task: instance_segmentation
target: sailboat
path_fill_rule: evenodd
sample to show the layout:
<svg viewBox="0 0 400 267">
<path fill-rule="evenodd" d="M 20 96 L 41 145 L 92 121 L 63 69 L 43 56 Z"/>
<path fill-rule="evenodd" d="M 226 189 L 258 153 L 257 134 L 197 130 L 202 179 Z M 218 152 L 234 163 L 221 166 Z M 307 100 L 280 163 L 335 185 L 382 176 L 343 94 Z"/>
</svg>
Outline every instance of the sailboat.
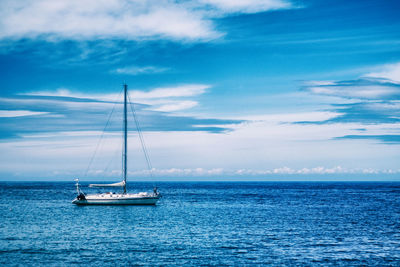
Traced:
<svg viewBox="0 0 400 267">
<path fill-rule="evenodd" d="M 155 205 L 162 195 L 157 191 L 157 188 L 154 188 L 152 193 L 145 192 L 135 193 L 127 193 L 126 183 L 127 179 L 127 144 L 128 146 L 127 133 L 128 122 L 127 119 L 127 97 L 128 91 L 127 86 L 128 85 L 124 84 L 124 109 L 123 122 L 124 140 L 122 172 L 123 174 L 123 181 L 117 183 L 109 184 L 90 184 L 89 187 L 122 187 L 124 192 L 118 193 L 112 193 L 112 192 L 96 194 L 84 194 L 82 190 L 80 189 L 79 180 L 75 178 L 76 184 L 77 196 L 72 202 L 73 204 L 80 205 Z M 145 154 L 146 158 L 148 156 Z"/>
</svg>

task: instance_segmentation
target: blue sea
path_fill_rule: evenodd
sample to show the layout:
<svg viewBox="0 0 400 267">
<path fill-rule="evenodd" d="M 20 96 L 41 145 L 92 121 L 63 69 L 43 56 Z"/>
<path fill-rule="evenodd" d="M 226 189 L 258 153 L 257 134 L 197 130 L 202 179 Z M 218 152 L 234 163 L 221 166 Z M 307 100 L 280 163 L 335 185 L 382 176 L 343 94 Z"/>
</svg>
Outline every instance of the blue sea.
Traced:
<svg viewBox="0 0 400 267">
<path fill-rule="evenodd" d="M 76 194 L 73 182 L 0 182 L 0 265 L 32 266 L 37 265 L 69 266 L 73 265 L 94 266 L 136 265 L 141 266 L 189 266 L 296 265 L 317 266 L 338 265 L 349 266 L 353 265 L 400 266 L 400 183 L 350 182 L 162 182 L 157 184 L 163 196 L 157 206 L 76 206 L 70 203 Z M 152 183 L 132 182 L 130 186 L 131 191 L 151 191 Z"/>
</svg>

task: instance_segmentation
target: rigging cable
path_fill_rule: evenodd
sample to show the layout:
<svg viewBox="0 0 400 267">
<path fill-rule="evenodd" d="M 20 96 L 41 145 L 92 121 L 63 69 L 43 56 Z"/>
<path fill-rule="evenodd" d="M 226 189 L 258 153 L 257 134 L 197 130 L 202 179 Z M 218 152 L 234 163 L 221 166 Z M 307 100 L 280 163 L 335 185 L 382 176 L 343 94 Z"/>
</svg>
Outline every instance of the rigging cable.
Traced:
<svg viewBox="0 0 400 267">
<path fill-rule="evenodd" d="M 118 100 L 121 94 L 122 90 L 121 90 L 117 98 L 115 99 L 114 104 L 109 116 L 106 124 L 101 135 L 97 144 L 93 155 L 92 156 L 88 166 L 84 175 L 84 177 L 86 177 L 91 166 L 96 155 L 100 144 L 104 136 L 106 128 L 108 127 L 111 117 L 114 111 Z"/>
<path fill-rule="evenodd" d="M 149 169 L 150 175 L 152 179 L 153 177 L 153 170 L 151 162 L 147 151 L 147 147 L 146 147 L 139 122 L 137 118 L 136 113 L 133 102 L 131 102 L 129 95 L 128 93 L 128 98 L 131 109 L 134 119 L 136 127 L 142 147 L 143 153 L 144 153 L 148 169 Z"/>
<path fill-rule="evenodd" d="M 112 158 L 111 158 L 109 162 L 106 166 L 105 171 L 104 169 L 104 173 L 108 173 L 106 172 L 110 169 L 111 165 L 114 161 L 118 154 L 121 153 L 120 148 L 119 150 L 118 146 L 114 146 L 116 147 Z"/>
</svg>

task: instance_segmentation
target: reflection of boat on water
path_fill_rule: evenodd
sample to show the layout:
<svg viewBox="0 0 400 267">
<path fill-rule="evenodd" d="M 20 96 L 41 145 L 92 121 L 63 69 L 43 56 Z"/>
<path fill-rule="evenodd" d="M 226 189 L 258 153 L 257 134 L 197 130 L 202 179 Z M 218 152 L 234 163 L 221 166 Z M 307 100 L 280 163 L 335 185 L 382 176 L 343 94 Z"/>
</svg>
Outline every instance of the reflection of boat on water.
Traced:
<svg viewBox="0 0 400 267">
<path fill-rule="evenodd" d="M 109 184 L 92 184 L 88 187 L 109 187 L 113 188 L 118 187 L 123 187 L 123 192 L 119 193 L 115 193 L 111 192 L 98 194 L 84 194 L 79 187 L 79 182 L 76 178 L 76 187 L 78 195 L 72 202 L 73 204 L 80 205 L 155 205 L 161 196 L 155 187 L 152 193 L 145 192 L 135 193 L 126 193 L 127 167 L 127 123 L 128 125 L 127 116 L 127 86 L 125 83 L 124 88 L 124 119 L 123 123 L 124 127 L 124 142 L 122 171 L 123 175 L 123 181 L 117 183 Z M 139 134 L 141 138 L 140 128 L 138 126 Z M 146 160 L 148 157 L 144 149 Z M 142 141 L 142 147 L 144 144 Z"/>
</svg>

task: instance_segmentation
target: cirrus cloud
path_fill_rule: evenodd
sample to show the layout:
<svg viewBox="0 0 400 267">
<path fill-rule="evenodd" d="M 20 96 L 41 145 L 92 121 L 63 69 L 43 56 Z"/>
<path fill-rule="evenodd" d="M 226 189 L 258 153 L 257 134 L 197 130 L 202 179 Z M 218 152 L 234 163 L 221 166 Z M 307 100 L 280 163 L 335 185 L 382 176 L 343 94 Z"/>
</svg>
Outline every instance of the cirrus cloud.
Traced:
<svg viewBox="0 0 400 267">
<path fill-rule="evenodd" d="M 328 81 L 310 81 L 305 84 L 304 88 L 305 90 L 314 94 L 339 97 L 362 100 L 400 100 L 400 63 L 388 64 L 374 68 L 375 71 L 366 74 L 356 79 L 350 80 Z"/>
<path fill-rule="evenodd" d="M 118 68 L 112 71 L 114 73 L 121 74 L 136 75 L 143 74 L 160 73 L 165 72 L 169 70 L 169 68 L 165 68 L 153 66 L 127 66 L 129 67 Z"/>
<path fill-rule="evenodd" d="M 341 97 L 346 98 L 370 100 L 391 100 L 400 99 L 400 84 L 390 80 L 382 78 L 377 78 L 362 78 L 354 80 L 336 81 L 323 81 L 319 82 L 314 80 L 306 85 L 306 90 L 312 93 L 322 95 Z"/>
<path fill-rule="evenodd" d="M 307 83 L 304 89 L 312 94 L 330 96 L 346 99 L 350 99 L 354 102 L 348 103 L 332 104 L 331 112 L 336 112 L 337 116 L 325 120 L 315 121 L 301 121 L 296 123 L 317 124 L 340 123 L 360 123 L 365 126 L 368 125 L 393 125 L 388 128 L 383 128 L 381 132 L 377 133 L 372 133 L 366 130 L 358 131 L 357 134 L 348 134 L 334 138 L 337 140 L 347 139 L 352 140 L 377 140 L 382 143 L 387 144 L 400 144 L 400 135 L 397 126 L 400 122 L 400 80 L 398 75 L 400 72 L 400 63 L 396 63 L 375 67 L 374 71 L 353 80 L 325 81 L 311 81 Z"/>
</svg>

